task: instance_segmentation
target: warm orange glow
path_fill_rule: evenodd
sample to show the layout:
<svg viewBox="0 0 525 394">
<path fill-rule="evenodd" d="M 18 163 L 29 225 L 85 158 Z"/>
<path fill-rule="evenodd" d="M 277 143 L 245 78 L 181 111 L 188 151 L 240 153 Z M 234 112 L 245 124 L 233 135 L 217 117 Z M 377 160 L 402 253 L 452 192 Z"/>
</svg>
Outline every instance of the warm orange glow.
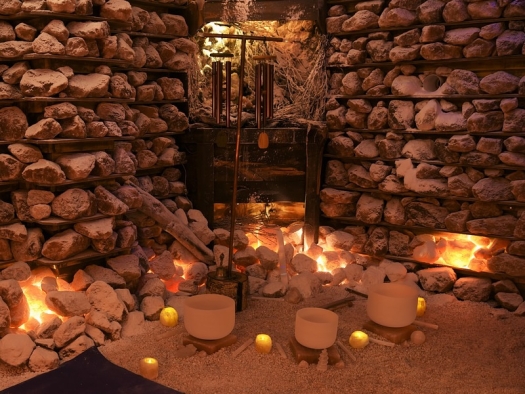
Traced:
<svg viewBox="0 0 525 394">
<path fill-rule="evenodd" d="M 419 261 L 446 265 L 452 267 L 470 269 L 478 271 L 484 268 L 486 260 L 492 257 L 491 246 L 497 241 L 486 237 L 460 234 L 452 234 L 444 233 L 437 236 L 426 234 L 417 236 L 417 239 L 423 243 L 414 248 L 413 254 L 413 258 Z"/>
<path fill-rule="evenodd" d="M 481 249 L 489 247 L 493 241 L 486 237 L 482 237 L 470 235 L 456 234 L 450 237 L 443 237 L 446 241 L 446 247 L 441 255 L 441 262 L 452 267 L 465 268 L 471 268 L 471 262 L 478 261 L 477 252 Z"/>
<path fill-rule="evenodd" d="M 153 380 L 157 378 L 158 377 L 159 369 L 159 365 L 157 360 L 153 358 L 149 357 L 145 358 L 140 361 L 140 368 L 139 366 L 141 376 L 147 379 Z"/>
<path fill-rule="evenodd" d="M 162 280 L 164 283 L 167 291 L 174 293 L 178 292 L 180 283 L 184 280 L 184 277 L 175 276 L 174 277 L 168 280 Z"/>
<path fill-rule="evenodd" d="M 323 255 L 321 255 L 316 259 L 317 263 L 317 271 L 328 272 L 328 269 L 326 263 L 326 257 Z"/>
<path fill-rule="evenodd" d="M 45 302 L 46 292 L 42 291 L 39 284 L 32 284 L 34 285 L 24 286 L 22 289 L 27 300 L 30 308 L 30 317 L 34 319 L 40 323 L 43 321 L 43 314 L 54 314 L 47 306 Z"/>
<path fill-rule="evenodd" d="M 366 347 L 369 343 L 369 335 L 362 331 L 353 331 L 349 338 L 349 343 L 352 348 L 356 349 L 360 349 Z"/>
<path fill-rule="evenodd" d="M 272 346 L 272 340 L 270 336 L 266 334 L 259 334 L 256 336 L 255 343 L 255 348 L 259 353 L 263 354 L 267 354 L 271 352 Z"/>
<path fill-rule="evenodd" d="M 425 298 L 422 297 L 418 297 L 417 308 L 416 316 L 419 317 L 423 316 L 426 310 L 426 302 Z"/>
</svg>

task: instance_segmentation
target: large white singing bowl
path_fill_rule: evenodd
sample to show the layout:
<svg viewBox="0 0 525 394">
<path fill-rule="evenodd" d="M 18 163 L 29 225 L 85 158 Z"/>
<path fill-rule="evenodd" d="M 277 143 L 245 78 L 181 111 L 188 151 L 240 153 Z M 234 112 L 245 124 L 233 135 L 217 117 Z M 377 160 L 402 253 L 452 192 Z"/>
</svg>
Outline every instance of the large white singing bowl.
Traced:
<svg viewBox="0 0 525 394">
<path fill-rule="evenodd" d="M 187 298 L 185 302 L 184 309 L 184 324 L 187 331 L 193 337 L 205 340 L 214 340 L 224 338 L 232 332 L 235 324 L 235 301 L 231 298 L 223 295 L 215 294 L 203 294 Z"/>
<path fill-rule="evenodd" d="M 308 348 L 315 349 L 323 349 L 331 347 L 335 343 L 337 335 L 338 323 L 339 318 L 337 314 L 329 310 L 320 308 L 304 308 L 297 311 L 295 325 L 295 338 L 300 344 Z"/>
<path fill-rule="evenodd" d="M 374 286 L 369 289 L 367 305 L 367 313 L 370 319 L 376 323 L 383 326 L 395 328 L 409 326 L 416 318 L 418 294 L 416 289 L 407 285 L 392 283 L 383 283 Z"/>
</svg>

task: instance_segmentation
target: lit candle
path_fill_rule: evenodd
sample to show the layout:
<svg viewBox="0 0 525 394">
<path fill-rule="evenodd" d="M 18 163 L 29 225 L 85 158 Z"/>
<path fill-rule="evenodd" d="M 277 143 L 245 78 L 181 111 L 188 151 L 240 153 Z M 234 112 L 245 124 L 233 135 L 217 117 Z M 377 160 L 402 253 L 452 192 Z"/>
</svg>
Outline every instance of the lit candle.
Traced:
<svg viewBox="0 0 525 394">
<path fill-rule="evenodd" d="M 358 349 L 366 347 L 369 343 L 369 337 L 365 332 L 361 331 L 355 331 L 350 335 L 349 342 L 350 346 L 353 348 Z"/>
<path fill-rule="evenodd" d="M 272 346 L 272 340 L 270 336 L 265 334 L 259 334 L 256 336 L 255 343 L 255 348 L 259 353 L 263 354 L 267 354 L 271 352 Z"/>
<path fill-rule="evenodd" d="M 416 316 L 419 317 L 423 316 L 426 310 L 426 300 L 422 297 L 418 297 L 417 305 L 417 309 Z"/>
<path fill-rule="evenodd" d="M 158 376 L 158 362 L 155 358 L 148 357 L 143 359 L 140 362 L 140 375 L 145 378 L 148 379 L 153 380 L 157 378 Z"/>
<path fill-rule="evenodd" d="M 177 325 L 178 323 L 178 314 L 176 310 L 172 307 L 166 307 L 161 310 L 161 311 L 159 319 L 160 323 L 164 326 L 169 327 L 173 327 Z"/>
</svg>

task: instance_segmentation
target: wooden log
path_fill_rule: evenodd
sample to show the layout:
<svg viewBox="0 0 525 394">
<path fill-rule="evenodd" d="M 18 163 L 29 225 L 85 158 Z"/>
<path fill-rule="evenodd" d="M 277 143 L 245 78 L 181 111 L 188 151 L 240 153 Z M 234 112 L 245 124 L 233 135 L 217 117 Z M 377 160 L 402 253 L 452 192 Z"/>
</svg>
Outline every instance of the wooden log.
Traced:
<svg viewBox="0 0 525 394">
<path fill-rule="evenodd" d="M 138 191 L 142 198 L 143 204 L 138 210 L 154 219 L 164 230 L 170 234 L 191 252 L 195 257 L 204 262 L 211 263 L 214 259 L 213 252 L 183 223 L 157 199 L 134 184 L 128 181 L 126 184 L 132 186 Z"/>
</svg>

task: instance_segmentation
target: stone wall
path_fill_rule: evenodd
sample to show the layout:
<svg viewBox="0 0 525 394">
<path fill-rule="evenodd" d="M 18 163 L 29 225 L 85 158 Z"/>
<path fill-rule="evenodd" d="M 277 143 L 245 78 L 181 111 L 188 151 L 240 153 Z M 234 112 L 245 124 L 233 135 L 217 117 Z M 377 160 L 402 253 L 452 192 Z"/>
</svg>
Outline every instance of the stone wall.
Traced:
<svg viewBox="0 0 525 394">
<path fill-rule="evenodd" d="M 440 257 L 444 239 L 453 240 L 454 236 L 443 238 L 442 233 L 447 232 L 481 236 L 483 244 L 472 263 L 475 271 L 503 274 L 521 283 L 525 274 L 525 218 L 522 214 L 525 200 L 524 190 L 525 104 L 521 98 L 525 90 L 525 71 L 522 65 L 525 39 L 525 3 L 521 1 L 398 1 L 371 1 L 356 3 L 355 7 L 336 4 L 330 8 L 326 26 L 332 36 L 327 54 L 331 96 L 327 103 L 326 120 L 331 131 L 327 147 L 321 209 L 329 225 L 343 226 L 357 238 L 352 250 L 378 258 L 398 256 L 433 263 Z M 500 240 L 491 244 L 486 237 Z M 435 234 L 430 243 L 428 234 Z"/>
<path fill-rule="evenodd" d="M 5 267 L 16 261 L 51 264 L 57 268 L 77 260 L 85 265 L 97 257 L 128 251 L 138 243 L 148 249 L 150 255 L 162 254 L 174 240 L 153 221 L 136 212 L 138 201 L 125 183 L 132 182 L 161 200 L 173 213 L 180 209 L 183 215 L 191 208 L 180 166 L 186 161 L 185 153 L 178 150 L 175 137 L 189 128 L 187 95 L 188 81 L 186 73 L 197 47 L 189 38 L 185 18 L 175 13 L 184 11 L 184 1 L 159 2 L 159 6 L 123 1 L 16 1 L 2 2 L 0 9 L 0 266 Z M 76 260 L 79 253 L 90 258 Z"/>
</svg>

